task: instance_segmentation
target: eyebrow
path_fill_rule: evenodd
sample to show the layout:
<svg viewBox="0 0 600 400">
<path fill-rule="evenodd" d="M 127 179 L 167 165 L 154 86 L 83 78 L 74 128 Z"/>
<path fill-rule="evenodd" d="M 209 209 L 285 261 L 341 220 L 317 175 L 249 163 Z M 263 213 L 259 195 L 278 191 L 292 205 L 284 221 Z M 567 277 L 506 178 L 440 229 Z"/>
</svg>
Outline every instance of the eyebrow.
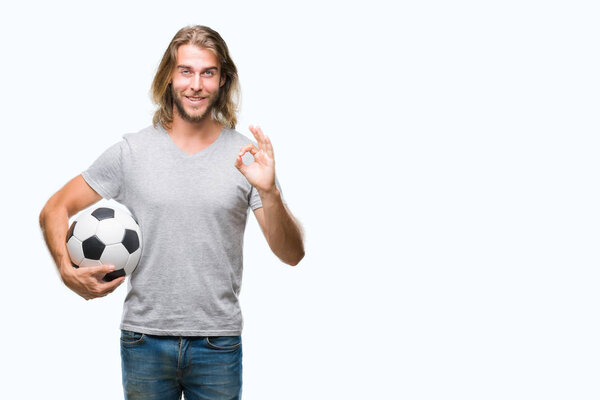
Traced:
<svg viewBox="0 0 600 400">
<path fill-rule="evenodd" d="M 178 65 L 177 68 L 180 69 L 188 69 L 193 70 L 195 69 L 191 66 L 185 65 Z M 203 69 L 203 71 L 214 70 L 218 70 L 218 67 L 214 66 L 210 67 Z"/>
</svg>

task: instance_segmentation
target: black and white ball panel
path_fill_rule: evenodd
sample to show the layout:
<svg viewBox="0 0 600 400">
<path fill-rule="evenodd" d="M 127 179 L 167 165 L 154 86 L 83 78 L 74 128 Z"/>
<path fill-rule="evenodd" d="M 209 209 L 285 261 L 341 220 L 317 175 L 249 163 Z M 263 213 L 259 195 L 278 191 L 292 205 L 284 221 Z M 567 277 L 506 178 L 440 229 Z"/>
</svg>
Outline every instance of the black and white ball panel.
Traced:
<svg viewBox="0 0 600 400">
<path fill-rule="evenodd" d="M 136 231 L 130 229 L 126 229 L 125 234 L 122 241 L 123 246 L 127 249 L 129 253 L 132 253 L 136 251 L 140 247 L 139 236 Z"/>
<path fill-rule="evenodd" d="M 109 282 L 119 277 L 127 275 L 124 269 L 118 269 L 120 270 L 116 270 L 105 275 L 106 276 L 102 279 L 105 281 Z"/>
<path fill-rule="evenodd" d="M 85 239 L 82 243 L 83 252 L 85 258 L 93 260 L 99 260 L 106 246 L 99 238 L 99 237 L 95 235 Z"/>
<path fill-rule="evenodd" d="M 121 243 L 124 237 L 125 232 L 125 228 L 123 227 L 122 223 L 114 218 L 99 221 L 97 230 L 96 235 L 101 242 L 107 245 L 112 244 Z"/>
<path fill-rule="evenodd" d="M 68 241 L 73 235 L 74 229 L 77 223 L 77 221 L 74 221 L 71 225 L 67 233 L 67 235 L 66 240 Z"/>
<path fill-rule="evenodd" d="M 117 266 L 125 266 L 129 259 L 130 255 L 126 248 L 120 243 L 107 245 L 99 259 L 102 264 L 111 264 Z"/>
<path fill-rule="evenodd" d="M 87 267 L 100 266 L 103 264 L 98 260 L 89 260 L 91 259 L 84 258 L 81 262 L 79 266 L 82 267 Z"/>
<path fill-rule="evenodd" d="M 75 265 L 79 266 L 84 257 L 83 249 L 82 246 L 82 242 L 74 236 L 71 236 L 67 242 L 67 246 L 71 260 Z"/>
<path fill-rule="evenodd" d="M 90 214 L 84 214 L 77 219 L 75 227 L 73 231 L 73 235 L 82 241 L 92 236 L 96 233 L 98 227 L 99 221 L 94 217 Z"/>
<path fill-rule="evenodd" d="M 101 221 L 105 219 L 110 219 L 114 218 L 114 213 L 115 215 L 114 209 L 113 209 L 106 207 L 102 207 L 94 210 L 91 214 L 93 216 L 100 221 Z"/>
<path fill-rule="evenodd" d="M 119 210 L 116 211 L 119 211 L 115 213 L 115 219 L 117 219 L 122 224 L 125 229 L 129 229 L 138 232 L 139 235 L 140 233 L 141 235 L 139 226 L 136 220 L 130 215 L 126 213 Z"/>
<path fill-rule="evenodd" d="M 117 277 L 130 274 L 138 264 L 141 254 L 141 231 L 133 217 L 124 211 L 107 207 L 100 207 L 78 217 L 71 226 L 67 234 L 67 246 L 72 263 L 75 267 L 98 266 L 108 264 L 115 265 L 116 270 L 106 276 L 104 280 L 111 280 Z"/>
</svg>

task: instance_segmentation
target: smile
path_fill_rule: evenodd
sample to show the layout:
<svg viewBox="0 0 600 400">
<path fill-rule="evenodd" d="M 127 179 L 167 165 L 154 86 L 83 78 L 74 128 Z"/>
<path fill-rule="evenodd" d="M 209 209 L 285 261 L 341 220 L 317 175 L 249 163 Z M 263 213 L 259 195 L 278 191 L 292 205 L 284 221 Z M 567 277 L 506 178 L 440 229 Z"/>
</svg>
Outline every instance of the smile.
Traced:
<svg viewBox="0 0 600 400">
<path fill-rule="evenodd" d="M 197 97 L 185 96 L 187 100 L 194 104 L 195 104 L 199 103 L 207 98 L 204 97 Z"/>
</svg>

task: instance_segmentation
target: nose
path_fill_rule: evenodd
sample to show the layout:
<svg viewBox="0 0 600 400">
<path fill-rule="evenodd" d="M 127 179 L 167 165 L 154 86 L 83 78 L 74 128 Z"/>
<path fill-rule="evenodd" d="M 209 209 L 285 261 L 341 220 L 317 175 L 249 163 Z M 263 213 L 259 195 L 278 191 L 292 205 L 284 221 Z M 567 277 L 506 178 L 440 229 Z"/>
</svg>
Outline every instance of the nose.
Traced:
<svg viewBox="0 0 600 400">
<path fill-rule="evenodd" d="M 191 81 L 191 85 L 190 89 L 191 89 L 194 91 L 200 91 L 202 88 L 202 80 L 199 73 L 195 73 Z"/>
</svg>

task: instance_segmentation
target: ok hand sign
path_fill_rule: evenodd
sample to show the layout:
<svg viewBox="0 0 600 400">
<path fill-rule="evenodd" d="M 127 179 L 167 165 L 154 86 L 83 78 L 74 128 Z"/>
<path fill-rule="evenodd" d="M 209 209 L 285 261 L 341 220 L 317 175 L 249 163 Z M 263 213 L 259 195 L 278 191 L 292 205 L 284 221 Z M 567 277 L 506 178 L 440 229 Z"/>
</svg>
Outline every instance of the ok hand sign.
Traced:
<svg viewBox="0 0 600 400">
<path fill-rule="evenodd" d="M 245 176 L 249 183 L 253 186 L 260 192 L 271 192 L 275 187 L 275 168 L 273 148 L 270 139 L 264 135 L 260 127 L 253 127 L 251 124 L 249 128 L 253 134 L 258 144 L 258 148 L 253 144 L 249 144 L 243 147 L 237 156 L 235 163 L 236 168 Z M 255 159 L 250 165 L 243 164 L 242 157 L 246 152 L 250 152 Z"/>
</svg>

